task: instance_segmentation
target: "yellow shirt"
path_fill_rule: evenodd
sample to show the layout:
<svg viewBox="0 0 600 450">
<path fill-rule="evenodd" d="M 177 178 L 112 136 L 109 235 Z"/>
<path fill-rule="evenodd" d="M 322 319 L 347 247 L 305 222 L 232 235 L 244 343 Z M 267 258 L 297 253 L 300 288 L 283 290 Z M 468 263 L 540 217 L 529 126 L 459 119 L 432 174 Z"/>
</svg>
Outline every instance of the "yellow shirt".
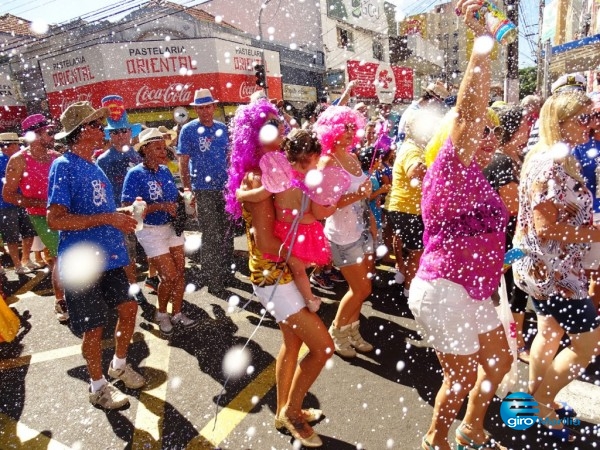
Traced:
<svg viewBox="0 0 600 450">
<path fill-rule="evenodd" d="M 392 185 L 391 189 L 386 198 L 386 211 L 402 212 L 417 215 L 421 215 L 421 199 L 422 193 L 421 182 L 416 183 L 410 179 L 407 175 L 408 170 L 417 164 L 424 163 L 424 149 L 420 147 L 411 139 L 407 139 L 403 143 L 397 153 L 393 168 Z"/>
</svg>

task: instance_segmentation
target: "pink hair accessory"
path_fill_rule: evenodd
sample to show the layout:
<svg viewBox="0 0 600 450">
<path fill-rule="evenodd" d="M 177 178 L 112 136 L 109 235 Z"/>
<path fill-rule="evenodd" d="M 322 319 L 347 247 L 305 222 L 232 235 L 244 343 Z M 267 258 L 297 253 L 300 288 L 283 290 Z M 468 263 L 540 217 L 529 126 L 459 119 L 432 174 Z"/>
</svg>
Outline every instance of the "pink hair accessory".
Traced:
<svg viewBox="0 0 600 450">
<path fill-rule="evenodd" d="M 278 193 L 294 187 L 301 189 L 311 200 L 321 205 L 332 205 L 337 204 L 341 196 L 346 193 L 351 183 L 349 175 L 343 170 L 337 167 L 328 167 L 322 170 L 312 170 L 308 172 L 303 180 L 299 179 L 294 176 L 294 170 L 284 154 L 277 152 L 270 152 L 263 155 L 259 163 L 262 173 L 261 180 L 266 190 L 272 193 Z"/>
</svg>

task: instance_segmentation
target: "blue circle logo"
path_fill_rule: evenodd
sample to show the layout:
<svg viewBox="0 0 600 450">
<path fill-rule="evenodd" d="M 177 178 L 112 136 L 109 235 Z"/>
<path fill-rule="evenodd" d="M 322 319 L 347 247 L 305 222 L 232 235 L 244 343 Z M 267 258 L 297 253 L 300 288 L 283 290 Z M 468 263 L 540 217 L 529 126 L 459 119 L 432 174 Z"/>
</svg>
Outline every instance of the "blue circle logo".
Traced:
<svg viewBox="0 0 600 450">
<path fill-rule="evenodd" d="M 539 410 L 537 401 L 530 394 L 519 392 L 510 394 L 503 400 L 500 408 L 500 412 L 502 419 L 507 426 L 514 430 L 524 430 L 529 428 L 537 422 Z"/>
</svg>

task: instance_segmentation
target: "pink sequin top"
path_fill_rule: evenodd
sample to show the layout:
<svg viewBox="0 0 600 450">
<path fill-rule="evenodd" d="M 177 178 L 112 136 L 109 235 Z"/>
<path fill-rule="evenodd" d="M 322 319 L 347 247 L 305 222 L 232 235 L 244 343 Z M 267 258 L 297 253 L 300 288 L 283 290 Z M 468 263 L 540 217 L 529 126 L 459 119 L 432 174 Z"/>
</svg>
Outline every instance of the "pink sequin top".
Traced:
<svg viewBox="0 0 600 450">
<path fill-rule="evenodd" d="M 434 162 L 427 172 L 423 181 L 422 214 L 424 225 L 424 250 L 417 274 L 420 279 L 431 280 L 443 278 L 463 286 L 473 299 L 482 300 L 488 298 L 498 287 L 503 266 L 505 235 L 508 213 L 501 199 L 491 186 L 474 160 L 469 167 L 464 166 L 458 158 L 450 137 L 443 146 Z"/>
</svg>

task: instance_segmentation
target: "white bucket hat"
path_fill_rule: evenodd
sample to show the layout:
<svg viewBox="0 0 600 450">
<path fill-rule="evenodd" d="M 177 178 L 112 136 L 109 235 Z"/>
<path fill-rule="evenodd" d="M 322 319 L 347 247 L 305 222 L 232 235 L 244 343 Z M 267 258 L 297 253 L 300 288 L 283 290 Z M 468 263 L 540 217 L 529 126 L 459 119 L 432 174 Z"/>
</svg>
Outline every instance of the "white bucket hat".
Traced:
<svg viewBox="0 0 600 450">
<path fill-rule="evenodd" d="M 204 105 L 218 103 L 218 100 L 213 99 L 211 91 L 208 89 L 200 89 L 195 91 L 194 102 L 189 105 L 192 106 L 202 106 Z"/>
</svg>

